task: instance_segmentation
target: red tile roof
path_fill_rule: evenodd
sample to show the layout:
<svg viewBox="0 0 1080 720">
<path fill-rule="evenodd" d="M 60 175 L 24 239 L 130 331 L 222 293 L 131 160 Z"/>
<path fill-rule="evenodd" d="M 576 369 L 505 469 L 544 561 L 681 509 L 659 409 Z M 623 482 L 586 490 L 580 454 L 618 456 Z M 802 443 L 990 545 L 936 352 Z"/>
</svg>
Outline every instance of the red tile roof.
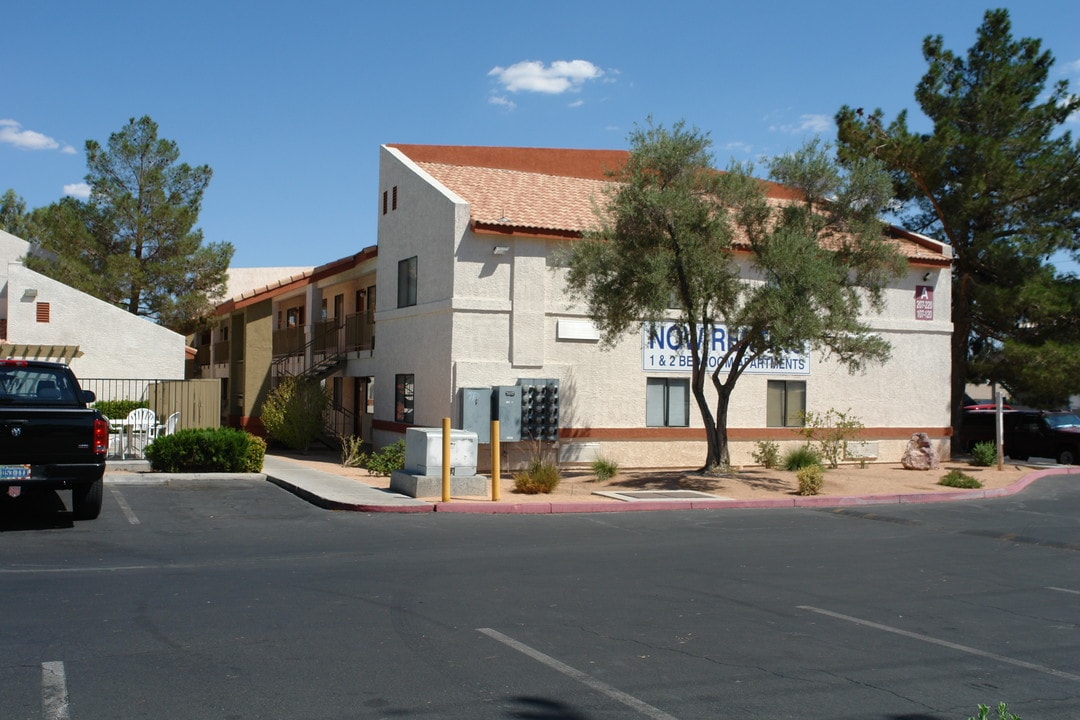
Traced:
<svg viewBox="0 0 1080 720">
<path fill-rule="evenodd" d="M 612 183 L 611 174 L 624 164 L 630 153 L 623 150 L 552 149 L 536 148 L 390 144 L 444 186 L 468 202 L 474 231 L 483 232 L 563 237 L 576 237 L 597 226 L 596 208 L 605 205 L 605 193 Z M 949 261 L 938 244 L 926 238 L 897 229 L 892 235 L 911 262 L 947 265 Z M 771 182 L 764 182 L 767 196 L 775 200 L 790 200 L 798 197 L 794 190 Z"/>
</svg>

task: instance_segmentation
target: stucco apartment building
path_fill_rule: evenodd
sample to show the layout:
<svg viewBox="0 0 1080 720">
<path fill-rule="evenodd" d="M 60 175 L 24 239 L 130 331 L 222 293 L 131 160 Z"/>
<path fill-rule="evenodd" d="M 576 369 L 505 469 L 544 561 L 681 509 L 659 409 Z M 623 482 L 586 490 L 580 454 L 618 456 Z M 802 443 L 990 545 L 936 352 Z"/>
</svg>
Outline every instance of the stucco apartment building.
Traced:
<svg viewBox="0 0 1080 720">
<path fill-rule="evenodd" d="M 409 426 L 438 427 L 446 416 L 455 428 L 476 427 L 477 410 L 505 389 L 539 384 L 558 388 L 558 452 L 563 461 L 587 461 L 601 455 L 625 466 L 694 466 L 704 459 L 704 434 L 689 392 L 689 371 L 678 359 L 668 336 L 634 332 L 608 351 L 600 349 L 598 333 L 581 306 L 569 300 L 555 252 L 596 224 L 595 205 L 602 202 L 608 175 L 628 157 L 623 151 L 386 144 L 381 148 L 377 246 L 231 300 L 218 308 L 232 341 L 231 375 L 245 378 L 232 386 L 233 414 L 237 424 L 257 425 L 258 400 L 284 372 L 316 372 L 327 380 L 347 415 L 343 425 L 379 448 L 399 440 Z M 872 458 L 897 462 L 913 432 L 926 432 L 948 452 L 951 249 L 941 243 L 893 227 L 888 234 L 908 259 L 907 272 L 888 287 L 886 311 L 867 319 L 893 346 L 891 361 L 857 375 L 814 353 L 765 364 L 741 378 L 730 408 L 729 423 L 733 464 L 749 464 L 757 440 L 798 443 L 799 411 L 848 410 L 866 425 L 861 450 Z M 749 256 L 736 258 L 748 270 Z"/>
</svg>

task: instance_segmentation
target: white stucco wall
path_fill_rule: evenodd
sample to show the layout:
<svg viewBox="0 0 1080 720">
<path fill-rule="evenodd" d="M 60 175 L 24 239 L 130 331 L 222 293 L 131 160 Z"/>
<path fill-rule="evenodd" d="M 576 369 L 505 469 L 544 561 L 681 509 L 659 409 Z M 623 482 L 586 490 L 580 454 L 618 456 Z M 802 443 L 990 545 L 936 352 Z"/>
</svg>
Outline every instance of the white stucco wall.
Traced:
<svg viewBox="0 0 1080 720">
<path fill-rule="evenodd" d="M 86 378 L 182 379 L 184 375 L 185 349 L 184 337 L 144 318 L 140 318 L 25 267 L 20 261 L 27 253 L 30 244 L 15 236 L 0 230 L 0 310 L 7 315 L 7 343 L 19 345 L 59 345 L 78 346 L 81 356 L 72 359 L 69 363 L 78 376 Z M 39 322 L 37 317 L 38 303 L 49 303 L 49 322 Z"/>
<path fill-rule="evenodd" d="M 79 377 L 112 378 L 182 379 L 184 375 L 184 336 L 122 310 L 26 268 L 20 263 L 7 263 L 8 320 L 8 342 L 21 344 L 78 345 L 82 355 L 71 360 L 71 366 Z M 49 302 L 49 323 L 38 322 L 36 318 L 37 303 Z M 27 288 L 37 290 L 35 298 L 26 297 Z"/>
</svg>

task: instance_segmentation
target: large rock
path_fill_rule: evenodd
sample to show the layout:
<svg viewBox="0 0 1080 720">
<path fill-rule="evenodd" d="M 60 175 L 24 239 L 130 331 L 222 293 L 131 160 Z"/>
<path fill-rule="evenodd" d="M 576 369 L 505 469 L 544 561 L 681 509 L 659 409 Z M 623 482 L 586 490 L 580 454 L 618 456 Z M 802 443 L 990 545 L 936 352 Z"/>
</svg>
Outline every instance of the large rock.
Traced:
<svg viewBox="0 0 1080 720">
<path fill-rule="evenodd" d="M 940 464 L 929 437 L 926 433 L 920 432 L 912 435 L 901 461 L 903 468 L 911 470 L 928 470 L 940 468 Z"/>
</svg>

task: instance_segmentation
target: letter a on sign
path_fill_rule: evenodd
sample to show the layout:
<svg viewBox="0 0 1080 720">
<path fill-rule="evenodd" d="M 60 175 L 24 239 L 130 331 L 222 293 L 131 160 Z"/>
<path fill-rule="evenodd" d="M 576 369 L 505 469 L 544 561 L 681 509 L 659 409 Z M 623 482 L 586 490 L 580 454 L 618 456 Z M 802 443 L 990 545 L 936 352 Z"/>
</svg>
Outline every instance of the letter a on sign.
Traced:
<svg viewBox="0 0 1080 720">
<path fill-rule="evenodd" d="M 934 311 L 933 288 L 932 286 L 921 285 L 923 286 L 916 286 L 915 293 L 915 319 L 920 320 L 933 320 Z"/>
</svg>

